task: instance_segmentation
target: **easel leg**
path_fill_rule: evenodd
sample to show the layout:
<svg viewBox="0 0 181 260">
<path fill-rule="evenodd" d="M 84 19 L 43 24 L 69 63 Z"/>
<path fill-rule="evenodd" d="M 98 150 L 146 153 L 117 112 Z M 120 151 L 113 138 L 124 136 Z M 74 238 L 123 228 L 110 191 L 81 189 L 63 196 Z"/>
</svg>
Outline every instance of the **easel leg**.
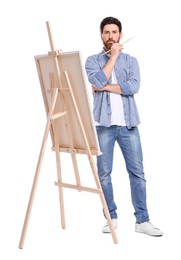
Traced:
<svg viewBox="0 0 181 260">
<path fill-rule="evenodd" d="M 23 247 L 26 234 L 29 221 L 32 208 L 35 194 L 37 185 L 38 184 L 38 180 L 40 172 L 41 164 L 42 166 L 43 157 L 45 150 L 46 145 L 48 136 L 50 129 L 50 124 L 51 126 L 50 118 L 47 123 L 44 135 L 40 152 L 38 161 L 36 170 L 32 187 L 31 192 L 27 209 L 25 218 L 24 223 L 20 240 L 19 244 L 19 248 L 22 249 Z"/>
<path fill-rule="evenodd" d="M 118 242 L 117 236 L 114 228 L 112 222 L 110 215 L 105 198 L 103 192 L 99 178 L 95 164 L 95 163 L 92 156 L 90 154 L 89 159 L 89 160 L 93 173 L 94 177 L 97 187 L 97 188 L 99 191 L 99 193 L 102 204 L 107 221 L 110 228 L 111 233 L 114 243 L 117 244 Z"/>
<path fill-rule="evenodd" d="M 50 133 L 51 120 L 52 119 L 50 119 L 54 111 L 56 102 L 57 100 L 58 93 L 58 89 L 56 88 L 54 91 L 52 101 L 52 103 L 46 126 L 44 134 L 40 152 L 36 169 L 33 183 L 30 196 L 28 205 L 25 218 L 23 227 L 19 244 L 19 248 L 22 249 L 23 247 L 26 234 L 29 221 L 32 208 L 35 195 L 36 189 L 38 182 L 40 171 L 42 163 L 46 145 L 48 137 L 49 131 Z"/>
<path fill-rule="evenodd" d="M 60 185 L 58 186 L 59 194 L 60 210 L 61 220 L 62 228 L 65 229 L 65 221 L 64 204 L 63 194 L 62 181 L 61 167 L 60 158 L 59 145 L 58 143 L 57 134 L 55 130 L 56 128 L 54 127 L 55 143 L 56 162 L 57 166 L 57 176 L 58 182 Z"/>
<path fill-rule="evenodd" d="M 81 191 L 81 187 L 80 189 L 81 186 L 81 184 L 80 177 L 78 167 L 76 156 L 76 154 L 71 154 L 72 161 L 74 170 L 75 177 L 77 186 L 79 191 Z"/>
<path fill-rule="evenodd" d="M 119 243 L 118 242 L 117 236 L 114 228 L 112 222 L 109 211 L 107 205 L 106 200 L 105 202 L 105 198 L 103 194 L 103 191 L 101 191 L 100 194 L 100 196 L 102 203 L 105 215 L 106 215 L 106 218 L 110 228 L 112 237 L 115 244 Z"/>
</svg>

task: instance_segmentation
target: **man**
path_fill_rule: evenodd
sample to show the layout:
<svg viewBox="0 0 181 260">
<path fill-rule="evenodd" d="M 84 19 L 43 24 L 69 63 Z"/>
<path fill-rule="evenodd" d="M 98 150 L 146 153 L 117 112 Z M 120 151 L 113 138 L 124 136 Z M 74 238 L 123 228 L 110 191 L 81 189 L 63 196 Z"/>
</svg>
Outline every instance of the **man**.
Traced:
<svg viewBox="0 0 181 260">
<path fill-rule="evenodd" d="M 102 52 L 88 57 L 86 61 L 85 67 L 89 81 L 92 85 L 94 100 L 94 107 L 93 111 L 96 127 L 96 129 L 102 155 L 97 157 L 97 167 L 99 177 L 114 228 L 118 226 L 116 207 L 113 194 L 113 188 L 111 180 L 111 176 L 113 160 L 113 155 L 115 142 L 117 142 L 122 152 L 126 164 L 126 168 L 129 175 L 130 182 L 132 203 L 135 211 L 134 215 L 136 219 L 135 231 L 153 236 L 162 236 L 163 232 L 151 224 L 149 217 L 146 201 L 146 183 L 143 168 L 142 150 L 138 128 L 140 122 L 136 104 L 133 96 L 139 91 L 140 83 L 140 75 L 139 66 L 136 58 L 122 52 L 123 46 L 120 42 L 122 35 L 122 24 L 117 18 L 111 17 L 107 17 L 101 21 L 100 27 L 101 38 L 104 46 Z M 111 233 L 107 221 L 102 230 L 105 233 Z"/>
</svg>

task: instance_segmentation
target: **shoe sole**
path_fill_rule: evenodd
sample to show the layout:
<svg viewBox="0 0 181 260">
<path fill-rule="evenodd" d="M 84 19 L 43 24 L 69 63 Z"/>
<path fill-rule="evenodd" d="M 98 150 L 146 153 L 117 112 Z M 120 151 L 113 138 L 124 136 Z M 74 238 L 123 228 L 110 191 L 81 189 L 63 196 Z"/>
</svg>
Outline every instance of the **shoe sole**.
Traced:
<svg viewBox="0 0 181 260">
<path fill-rule="evenodd" d="M 159 237 L 163 236 L 163 234 L 153 235 L 155 234 L 149 234 L 145 232 L 138 231 L 134 231 L 141 234 L 145 234 L 150 236 Z"/>
</svg>

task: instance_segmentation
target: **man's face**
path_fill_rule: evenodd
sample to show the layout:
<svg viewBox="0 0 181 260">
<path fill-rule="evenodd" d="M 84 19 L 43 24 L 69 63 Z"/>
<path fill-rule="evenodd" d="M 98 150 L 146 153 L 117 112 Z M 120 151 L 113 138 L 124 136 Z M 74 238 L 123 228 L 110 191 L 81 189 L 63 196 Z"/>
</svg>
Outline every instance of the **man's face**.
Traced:
<svg viewBox="0 0 181 260">
<path fill-rule="evenodd" d="M 122 37 L 122 33 L 119 32 L 119 27 L 117 25 L 113 24 L 108 24 L 104 26 L 103 33 L 101 34 L 101 38 L 103 42 L 104 46 L 104 47 L 106 51 L 111 49 L 111 47 L 114 43 L 118 43 Z"/>
</svg>

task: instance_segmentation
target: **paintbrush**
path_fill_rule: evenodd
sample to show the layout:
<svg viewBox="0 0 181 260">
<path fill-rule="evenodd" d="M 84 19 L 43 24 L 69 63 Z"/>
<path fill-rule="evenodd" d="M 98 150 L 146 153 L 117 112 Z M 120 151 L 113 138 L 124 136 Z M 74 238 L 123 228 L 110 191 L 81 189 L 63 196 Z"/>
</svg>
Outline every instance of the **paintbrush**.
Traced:
<svg viewBox="0 0 181 260">
<path fill-rule="evenodd" d="M 122 45 L 126 43 L 134 38 L 134 37 L 135 36 L 131 37 L 119 44 L 121 44 Z M 111 49 L 109 50 L 108 51 L 103 53 L 102 56 L 103 56 L 108 53 L 111 52 Z"/>
</svg>

